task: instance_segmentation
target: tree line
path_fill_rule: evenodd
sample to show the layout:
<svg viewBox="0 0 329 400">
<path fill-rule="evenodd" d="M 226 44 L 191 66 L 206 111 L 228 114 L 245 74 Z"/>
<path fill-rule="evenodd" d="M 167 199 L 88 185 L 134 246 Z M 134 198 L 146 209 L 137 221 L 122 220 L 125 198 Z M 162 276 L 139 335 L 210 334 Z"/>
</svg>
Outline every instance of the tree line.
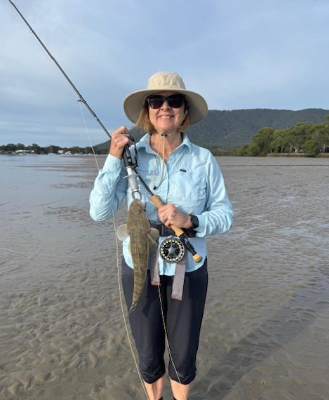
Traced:
<svg viewBox="0 0 329 400">
<path fill-rule="evenodd" d="M 36 154 L 63 154 L 67 153 L 72 154 L 92 154 L 93 152 L 91 147 L 81 147 L 77 146 L 69 147 L 62 147 L 53 145 L 45 146 L 47 147 L 42 147 L 35 143 L 31 145 L 26 146 L 21 143 L 14 144 L 10 142 L 9 144 L 0 146 L 0 153 L 11 154 L 22 151 L 27 153 Z M 95 149 L 95 154 L 106 154 L 101 150 Z"/>
<path fill-rule="evenodd" d="M 231 149 L 209 148 L 214 155 L 260 156 L 271 154 L 301 154 L 311 156 L 316 156 L 322 154 L 329 153 L 329 115 L 321 123 L 300 122 L 288 128 L 281 128 L 277 129 L 270 127 L 262 127 L 251 137 L 251 142 L 240 147 Z M 80 147 L 76 146 L 70 147 L 61 147 L 53 145 L 42 147 L 34 143 L 28 147 L 21 143 L 13 144 L 9 144 L 0 146 L 0 153 L 15 153 L 20 150 L 30 153 L 37 154 L 92 154 L 92 147 Z M 109 143 L 107 142 L 93 147 L 96 154 L 108 154 Z M 200 143 L 201 146 L 206 144 Z"/>
<path fill-rule="evenodd" d="M 329 153 L 329 115 L 320 123 L 307 123 L 303 122 L 295 124 L 289 128 L 279 129 L 275 129 L 268 127 L 261 127 L 258 131 L 252 138 L 251 143 L 235 149 L 231 149 L 230 155 L 249 156 L 262 156 L 273 153 L 280 154 L 302 154 L 310 156 L 316 156 L 320 154 Z"/>
</svg>

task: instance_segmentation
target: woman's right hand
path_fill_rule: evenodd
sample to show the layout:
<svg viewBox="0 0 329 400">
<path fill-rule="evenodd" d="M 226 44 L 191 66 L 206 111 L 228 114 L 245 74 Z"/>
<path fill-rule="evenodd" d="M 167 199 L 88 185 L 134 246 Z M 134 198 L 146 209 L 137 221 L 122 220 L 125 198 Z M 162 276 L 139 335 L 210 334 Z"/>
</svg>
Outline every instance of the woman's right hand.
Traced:
<svg viewBox="0 0 329 400">
<path fill-rule="evenodd" d="M 125 145 L 129 145 L 130 144 L 130 140 L 128 136 L 127 135 L 129 134 L 128 130 L 125 126 L 121 126 L 116 130 L 111 133 L 111 137 L 109 154 L 110 154 L 120 159 L 122 158 L 123 150 Z"/>
</svg>

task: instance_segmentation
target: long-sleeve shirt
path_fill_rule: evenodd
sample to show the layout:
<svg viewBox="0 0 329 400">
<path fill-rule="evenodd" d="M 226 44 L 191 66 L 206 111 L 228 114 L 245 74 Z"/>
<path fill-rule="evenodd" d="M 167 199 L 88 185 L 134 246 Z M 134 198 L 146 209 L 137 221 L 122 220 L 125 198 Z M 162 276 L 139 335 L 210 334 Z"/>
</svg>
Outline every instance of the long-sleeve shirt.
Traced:
<svg viewBox="0 0 329 400">
<path fill-rule="evenodd" d="M 163 164 L 161 158 L 150 148 L 150 137 L 148 133 L 137 143 L 138 159 L 138 165 L 137 172 L 151 189 L 165 204 L 172 203 L 182 212 L 196 215 L 199 221 L 199 226 L 195 229 L 196 237 L 190 239 L 195 249 L 202 257 L 202 261 L 196 264 L 191 253 L 187 252 L 186 272 L 191 272 L 202 266 L 207 253 L 205 236 L 210 235 L 223 234 L 229 230 L 233 221 L 234 213 L 225 186 L 223 176 L 216 160 L 210 151 L 192 143 L 186 134 L 183 134 L 183 142 L 170 155 L 167 161 Z M 128 185 L 128 180 L 124 178 L 127 174 L 122 160 L 109 154 L 103 167 L 99 172 L 90 195 L 90 216 L 96 221 L 104 221 L 110 219 L 117 211 L 124 198 L 126 202 L 127 211 L 133 199 L 132 192 Z M 156 206 L 150 201 L 150 195 L 141 183 L 140 189 L 146 212 L 150 221 L 159 223 Z M 171 276 L 175 274 L 175 263 L 168 263 L 159 256 L 159 274 Z M 133 263 L 128 247 L 130 239 L 128 236 L 123 242 L 123 253 L 126 263 L 133 268 Z M 156 190 L 152 185 L 157 184 L 162 181 Z M 159 244 L 166 238 L 160 236 Z"/>
</svg>

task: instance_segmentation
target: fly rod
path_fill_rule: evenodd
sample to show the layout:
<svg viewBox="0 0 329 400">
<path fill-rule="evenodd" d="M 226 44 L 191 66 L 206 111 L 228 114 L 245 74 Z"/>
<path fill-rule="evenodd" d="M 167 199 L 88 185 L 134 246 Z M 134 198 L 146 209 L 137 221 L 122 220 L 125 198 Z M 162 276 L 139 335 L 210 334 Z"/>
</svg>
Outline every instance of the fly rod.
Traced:
<svg viewBox="0 0 329 400">
<path fill-rule="evenodd" d="M 108 131 L 99 119 L 95 112 L 92 109 L 81 94 L 76 87 L 62 68 L 57 61 L 44 44 L 39 37 L 25 18 L 17 7 L 12 0 L 8 0 L 28 27 L 32 33 L 36 38 L 48 55 L 58 68 L 64 76 L 76 93 L 78 95 L 79 99 L 78 101 L 82 102 L 93 116 L 102 128 L 109 138 L 111 138 L 110 134 Z"/>
<path fill-rule="evenodd" d="M 109 138 L 111 139 L 111 135 L 99 119 L 98 117 L 81 94 L 55 58 L 50 52 L 17 7 L 12 0 L 8 0 L 35 37 L 51 59 L 55 64 L 68 82 L 79 97 L 79 101 L 83 103 L 102 128 Z M 158 196 L 153 193 L 140 176 L 136 173 L 135 169 L 137 166 L 132 163 L 128 145 L 126 145 L 124 151 L 123 157 L 128 173 L 129 184 L 132 186 L 133 194 L 141 196 L 136 181 L 137 175 L 143 185 L 150 194 L 151 196 L 151 200 L 158 208 L 162 207 L 162 203 Z M 175 233 L 181 240 L 186 249 L 192 253 L 194 261 L 197 262 L 201 261 L 202 257 L 197 253 L 192 245 L 189 241 L 187 236 L 181 228 L 172 225 L 171 227 Z"/>
</svg>

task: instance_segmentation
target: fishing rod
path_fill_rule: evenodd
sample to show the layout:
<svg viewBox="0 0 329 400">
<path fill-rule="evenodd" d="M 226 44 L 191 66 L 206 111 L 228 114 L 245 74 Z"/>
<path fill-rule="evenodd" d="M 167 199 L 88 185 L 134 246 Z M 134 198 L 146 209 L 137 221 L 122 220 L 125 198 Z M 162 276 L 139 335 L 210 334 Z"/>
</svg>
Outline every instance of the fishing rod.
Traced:
<svg viewBox="0 0 329 400">
<path fill-rule="evenodd" d="M 108 135 L 109 139 L 111 136 L 96 114 L 89 105 L 81 94 L 76 87 L 62 68 L 57 61 L 44 44 L 36 33 L 17 7 L 12 0 L 8 0 L 17 12 L 21 18 L 29 28 L 31 32 L 35 37 L 58 68 L 69 83 L 76 93 L 78 95 L 79 99 L 78 101 L 82 102 L 93 116 L 102 128 L 104 132 Z"/>
<path fill-rule="evenodd" d="M 81 94 L 53 56 L 41 40 L 13 2 L 12 0 L 8 0 L 28 27 L 54 63 L 59 69 L 68 82 L 79 97 L 79 101 L 83 103 L 99 124 L 110 139 L 111 141 L 111 136 L 110 134 Z M 141 193 L 138 186 L 136 169 L 137 167 L 137 151 L 135 151 L 135 163 L 131 156 L 129 146 L 125 145 L 123 154 L 123 158 L 127 173 L 128 182 L 133 194 L 134 199 L 138 194 L 141 199 Z M 127 332 L 128 339 L 139 377 L 147 399 L 150 399 L 147 392 L 133 351 L 125 317 L 120 289 L 119 291 L 120 301 L 123 317 Z M 147 190 L 151 191 L 141 177 L 139 178 Z M 118 283 L 120 288 L 120 280 L 119 267 L 118 270 Z M 129 135 L 130 139 L 134 142 L 133 138 Z M 160 205 L 162 205 L 160 199 L 158 199 Z M 178 379 L 179 381 L 179 377 L 177 374 Z M 173 359 L 172 362 L 174 366 Z"/>
<path fill-rule="evenodd" d="M 83 103 L 89 111 L 99 124 L 108 137 L 111 139 L 111 135 L 90 106 L 68 76 L 52 54 L 51 53 L 36 33 L 17 7 L 12 0 L 8 0 L 13 7 L 38 41 L 51 59 L 55 64 L 78 96 L 79 100 L 78 101 Z M 131 188 L 133 193 L 134 198 L 141 197 L 141 193 L 140 193 L 136 178 L 136 173 L 135 169 L 138 163 L 132 160 L 128 144 L 124 148 L 123 158 L 124 162 L 127 172 L 127 177 Z M 129 134 L 129 137 L 134 144 L 133 139 Z"/>
<path fill-rule="evenodd" d="M 123 159 L 127 172 L 127 177 L 132 193 L 134 200 L 138 197 L 141 199 L 141 194 L 137 180 L 138 178 L 151 196 L 151 200 L 158 209 L 163 205 L 159 197 L 153 193 L 136 171 L 137 165 L 137 152 L 135 149 L 135 160 L 133 160 L 130 151 L 129 146 L 125 145 L 123 153 Z M 12 0 L 8 0 L 10 3 L 27 26 L 51 59 L 55 64 L 78 96 L 79 97 L 79 101 L 83 103 L 110 139 L 111 139 L 111 135 L 90 106 L 54 57 L 19 10 Z M 190 243 L 187 235 L 181 228 L 171 225 L 171 227 L 186 249 L 191 252 L 192 255 L 195 262 L 199 262 L 203 259 L 195 250 L 192 244 Z M 129 135 L 130 140 L 134 143 L 134 139 Z M 172 245 L 176 242 L 173 241 L 168 244 Z"/>
</svg>

